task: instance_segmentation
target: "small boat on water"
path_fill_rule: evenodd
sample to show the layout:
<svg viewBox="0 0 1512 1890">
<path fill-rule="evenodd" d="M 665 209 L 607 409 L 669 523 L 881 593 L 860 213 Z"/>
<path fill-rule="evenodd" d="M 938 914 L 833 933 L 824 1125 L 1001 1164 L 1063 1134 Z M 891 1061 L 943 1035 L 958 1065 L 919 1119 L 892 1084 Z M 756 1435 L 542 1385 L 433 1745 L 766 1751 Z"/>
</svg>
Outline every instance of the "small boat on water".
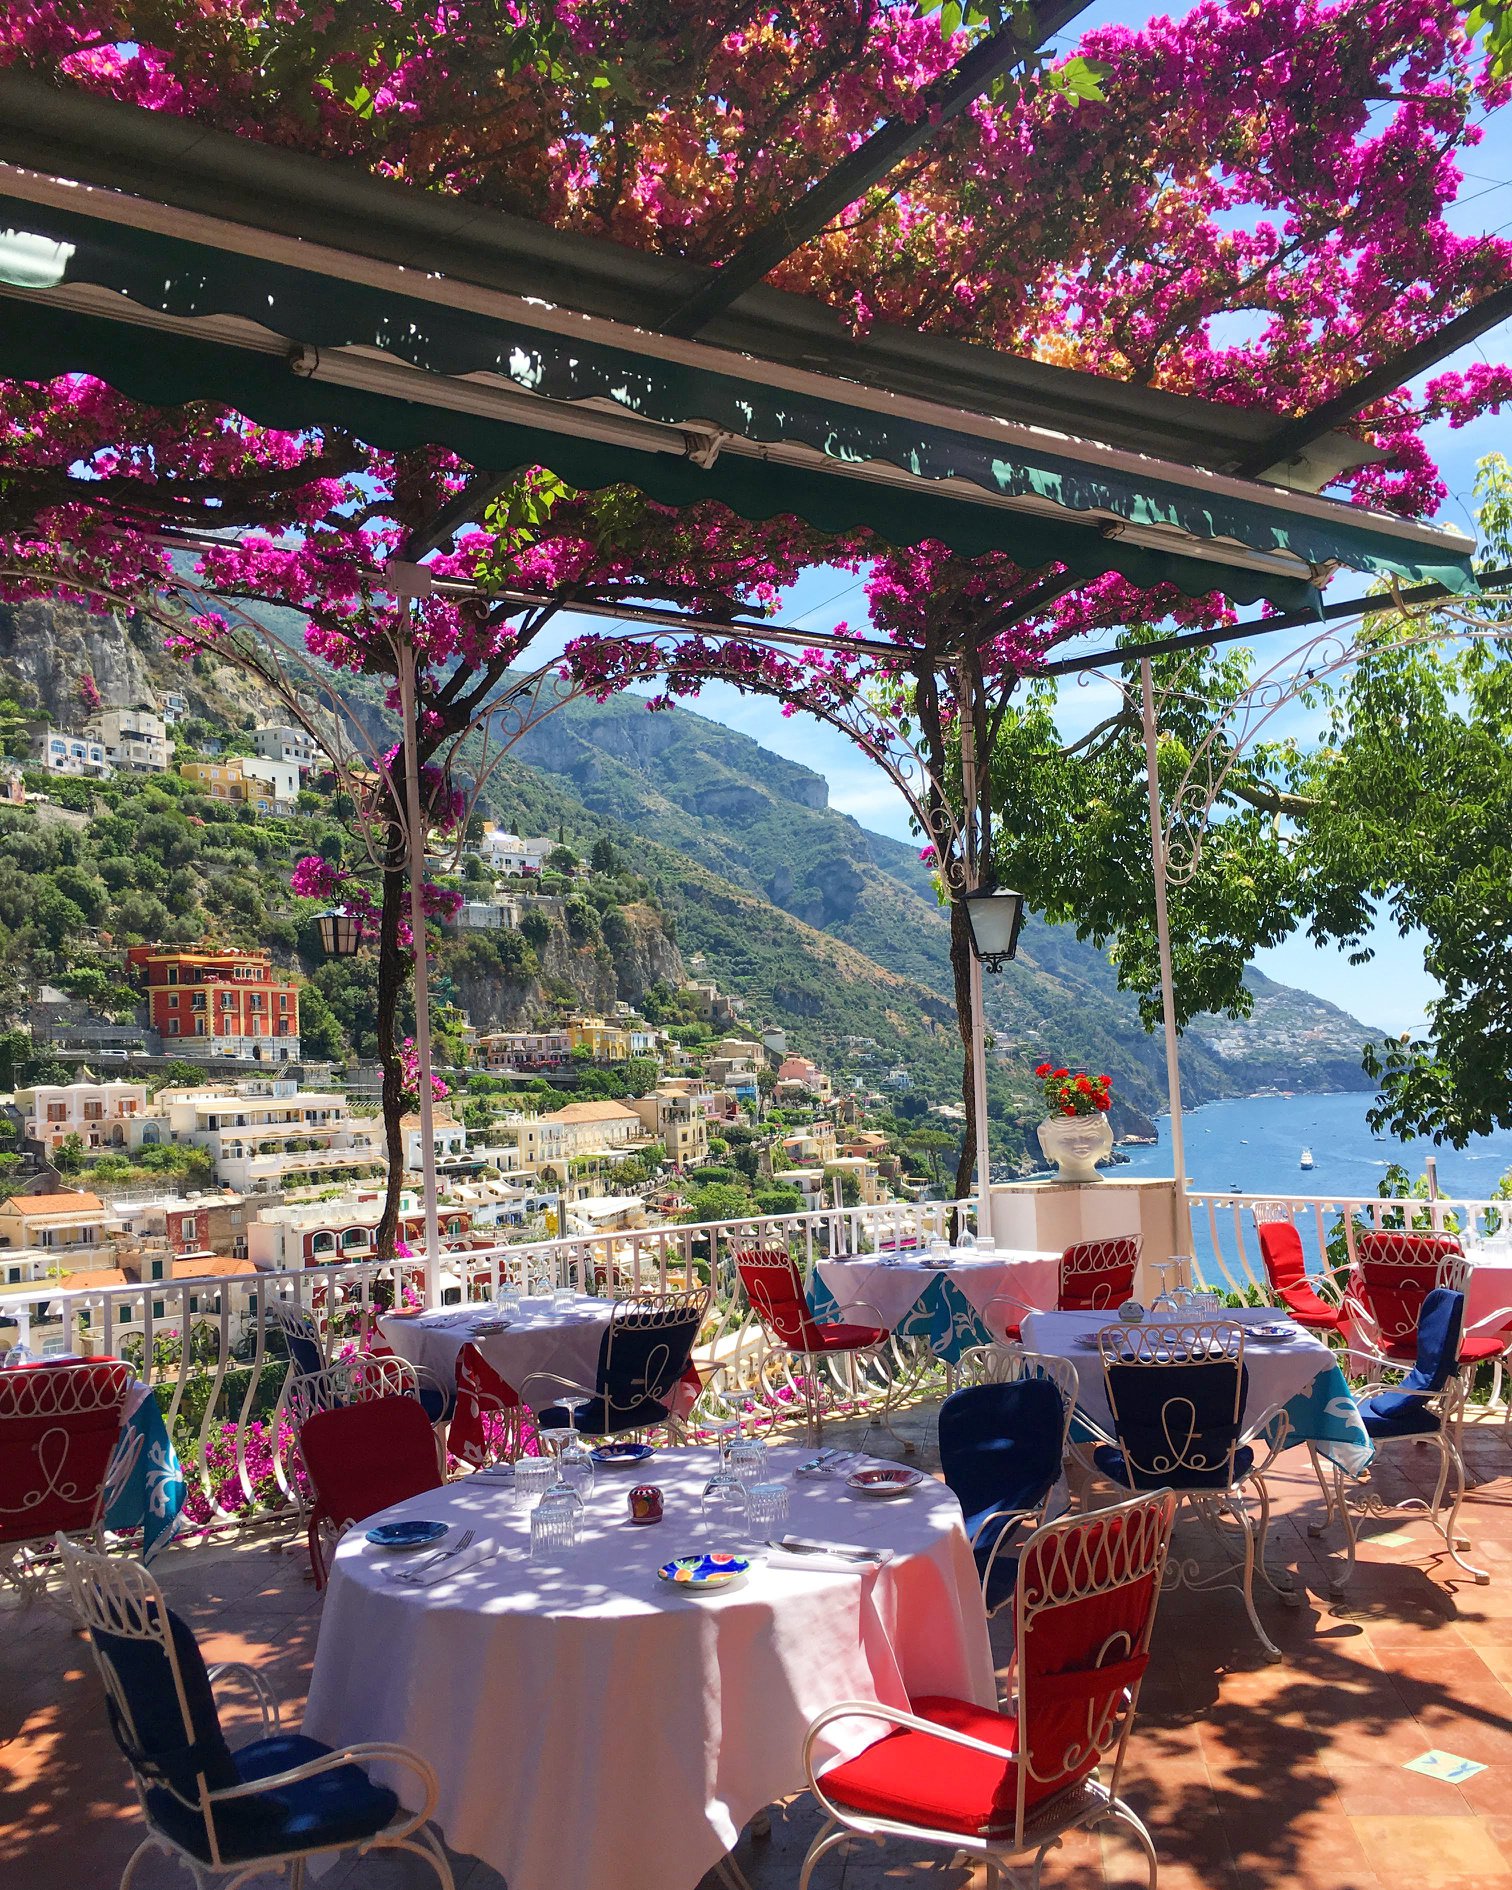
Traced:
<svg viewBox="0 0 1512 1890">
<path fill-rule="evenodd" d="M 1303 1146 L 1301 1153 L 1299 1165 L 1302 1170 L 1307 1171 L 1313 1170 L 1315 1166 L 1313 1154 L 1309 1146 Z"/>
</svg>

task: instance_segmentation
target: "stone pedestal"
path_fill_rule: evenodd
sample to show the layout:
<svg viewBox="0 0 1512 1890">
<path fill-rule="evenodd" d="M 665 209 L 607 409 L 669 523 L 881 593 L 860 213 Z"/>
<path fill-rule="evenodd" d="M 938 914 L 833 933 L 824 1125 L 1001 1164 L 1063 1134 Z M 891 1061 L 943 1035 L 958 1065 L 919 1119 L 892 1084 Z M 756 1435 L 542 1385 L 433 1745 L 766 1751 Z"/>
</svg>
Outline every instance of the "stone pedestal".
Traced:
<svg viewBox="0 0 1512 1890">
<path fill-rule="evenodd" d="M 1040 1179 L 992 1187 L 992 1234 L 998 1246 L 1059 1251 L 1077 1241 L 1131 1234 L 1142 1235 L 1141 1262 L 1136 1278 L 1136 1297 L 1148 1306 L 1160 1290 L 1160 1276 L 1151 1269 L 1150 1261 L 1168 1259 L 1177 1249 L 1176 1185 L 1173 1178 L 1142 1177 L 1123 1180 L 1113 1178 L 1083 1185 Z"/>
</svg>

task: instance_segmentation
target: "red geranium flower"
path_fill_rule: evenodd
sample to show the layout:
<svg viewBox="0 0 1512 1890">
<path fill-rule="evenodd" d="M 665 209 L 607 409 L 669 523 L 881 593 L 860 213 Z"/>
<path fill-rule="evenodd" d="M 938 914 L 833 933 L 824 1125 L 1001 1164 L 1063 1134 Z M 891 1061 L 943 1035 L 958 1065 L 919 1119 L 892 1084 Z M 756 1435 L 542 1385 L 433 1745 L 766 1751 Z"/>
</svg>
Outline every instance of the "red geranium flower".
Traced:
<svg viewBox="0 0 1512 1890">
<path fill-rule="evenodd" d="M 1052 1074 L 1056 1079 L 1067 1078 L 1070 1074 L 1069 1069 L 1063 1067 L 1055 1070 Z"/>
<path fill-rule="evenodd" d="M 1035 1071 L 1035 1075 L 1040 1078 L 1045 1078 L 1052 1074 L 1051 1066 L 1047 1061 L 1036 1067 Z"/>
<path fill-rule="evenodd" d="M 1106 1093 L 1099 1093 L 1092 1096 L 1093 1106 L 1102 1112 L 1110 1109 L 1110 1099 Z"/>
</svg>

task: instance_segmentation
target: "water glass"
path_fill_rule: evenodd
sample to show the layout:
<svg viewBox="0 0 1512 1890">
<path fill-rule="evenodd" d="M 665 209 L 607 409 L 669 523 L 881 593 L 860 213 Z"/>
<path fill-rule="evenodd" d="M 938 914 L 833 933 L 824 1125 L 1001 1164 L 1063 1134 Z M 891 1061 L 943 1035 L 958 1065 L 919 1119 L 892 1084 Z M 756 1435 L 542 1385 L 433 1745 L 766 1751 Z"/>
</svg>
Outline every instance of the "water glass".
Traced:
<svg viewBox="0 0 1512 1890">
<path fill-rule="evenodd" d="M 33 1354 L 27 1345 L 19 1342 L 6 1352 L 0 1364 L 0 1369 L 23 1366 L 33 1362 Z"/>
<path fill-rule="evenodd" d="M 553 1491 L 542 1497 L 531 1514 L 531 1532 L 530 1555 L 532 1561 L 548 1561 L 556 1559 L 557 1553 L 576 1547 L 576 1528 L 577 1506 L 570 1494 Z"/>
<path fill-rule="evenodd" d="M 576 1301 L 576 1293 L 571 1284 L 558 1284 L 552 1286 L 551 1293 L 553 1311 L 559 1314 L 569 1310 Z"/>
<path fill-rule="evenodd" d="M 789 1513 L 789 1492 L 786 1483 L 771 1481 L 754 1482 L 746 1488 L 746 1514 L 751 1527 L 764 1537 L 778 1523 L 786 1521 Z"/>
<path fill-rule="evenodd" d="M 556 1481 L 555 1465 L 545 1457 L 522 1457 L 516 1462 L 514 1482 L 517 1503 L 528 1507 L 538 1504 Z"/>
<path fill-rule="evenodd" d="M 523 1296 L 523 1290 L 519 1281 L 507 1275 L 501 1277 L 494 1295 L 494 1303 L 501 1313 L 515 1315 L 519 1313 Z"/>
</svg>

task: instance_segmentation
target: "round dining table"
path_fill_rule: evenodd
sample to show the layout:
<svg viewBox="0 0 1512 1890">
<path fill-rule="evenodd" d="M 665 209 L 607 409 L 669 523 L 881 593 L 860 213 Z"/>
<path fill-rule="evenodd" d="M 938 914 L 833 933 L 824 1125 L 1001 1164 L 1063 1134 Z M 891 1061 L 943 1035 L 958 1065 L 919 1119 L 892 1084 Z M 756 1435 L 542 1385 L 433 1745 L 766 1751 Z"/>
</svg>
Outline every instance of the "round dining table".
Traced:
<svg viewBox="0 0 1512 1890">
<path fill-rule="evenodd" d="M 920 1253 L 871 1255 L 821 1260 L 816 1267 L 812 1296 L 815 1315 L 823 1321 L 884 1326 L 898 1337 L 923 1339 L 938 1358 L 954 1364 L 966 1349 L 1003 1339 L 1005 1325 L 1019 1320 L 1026 1308 L 1055 1306 L 1058 1295 L 1061 1253 L 1042 1250 L 962 1249 L 948 1251 L 936 1260 Z"/>
<path fill-rule="evenodd" d="M 533 1561 L 528 1516 L 506 1479 L 485 1471 L 395 1506 L 381 1520 L 420 1517 L 475 1531 L 472 1546 L 428 1585 L 397 1579 L 410 1559 L 372 1546 L 359 1525 L 338 1545 L 322 1617 L 304 1731 L 326 1742 L 397 1741 L 426 1759 L 440 1780 L 436 1822 L 451 1848 L 484 1859 L 516 1890 L 603 1885 L 619 1890 L 693 1890 L 758 1812 L 805 1785 L 802 1751 L 807 1725 L 824 1709 L 846 1699 L 901 1707 L 929 1692 L 995 1705 L 995 1679 L 978 1579 L 956 1499 L 933 1478 L 890 1500 L 852 1494 L 840 1478 L 798 1478 L 806 1451 L 773 1448 L 768 1474 L 789 1484 L 790 1516 L 772 1534 L 887 1551 L 886 1560 L 852 1564 L 759 1551 L 749 1576 L 732 1590 L 700 1595 L 658 1578 L 658 1567 L 683 1553 L 741 1547 L 746 1524 L 705 1522 L 700 1499 L 718 1453 L 700 1448 L 666 1451 L 636 1471 L 600 1470 L 573 1547 Z M 634 1483 L 654 1482 L 664 1492 L 665 1520 L 649 1527 L 629 1521 L 628 1493 Z M 854 1752 L 880 1735 L 877 1722 L 846 1721 L 818 1756 Z M 405 1775 L 374 1770 L 399 1792 Z"/>
<path fill-rule="evenodd" d="M 427 1372 L 433 1382 L 449 1387 L 456 1382 L 457 1359 L 464 1346 L 473 1345 L 486 1363 L 510 1389 L 519 1395 L 533 1376 L 547 1375 L 552 1382 L 542 1388 L 541 1402 L 553 1402 L 567 1383 L 592 1391 L 596 1383 L 601 1344 L 614 1307 L 610 1300 L 575 1294 L 559 1301 L 542 1299 L 505 1312 L 487 1301 L 435 1312 L 383 1315 L 378 1322 L 383 1338 L 399 1356 Z"/>
</svg>

